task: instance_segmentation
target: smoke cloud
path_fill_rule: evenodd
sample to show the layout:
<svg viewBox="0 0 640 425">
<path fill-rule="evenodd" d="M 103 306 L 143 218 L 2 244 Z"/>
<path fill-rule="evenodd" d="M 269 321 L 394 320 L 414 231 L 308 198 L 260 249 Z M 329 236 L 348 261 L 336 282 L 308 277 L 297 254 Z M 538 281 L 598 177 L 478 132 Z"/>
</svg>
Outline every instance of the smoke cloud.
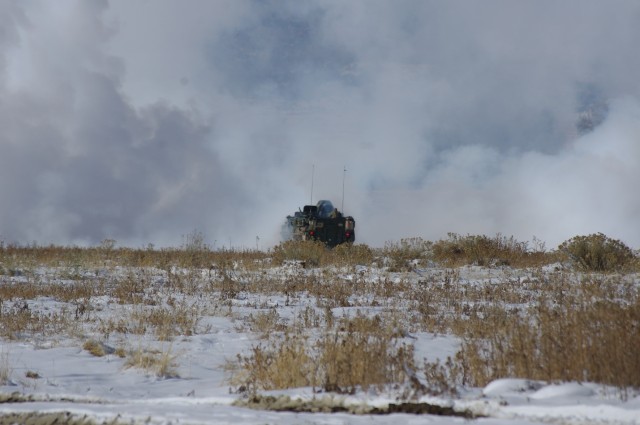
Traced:
<svg viewBox="0 0 640 425">
<path fill-rule="evenodd" d="M 24 243 L 95 244 L 108 238 L 127 246 L 178 245 L 193 231 L 202 232 L 210 246 L 267 247 L 278 242 L 284 217 L 313 200 L 330 199 L 340 209 L 344 179 L 344 211 L 357 219 L 357 240 L 376 246 L 405 237 L 443 238 L 448 232 L 513 235 L 521 240 L 541 239 L 551 248 L 574 235 L 601 232 L 640 248 L 640 197 L 635 187 L 640 179 L 640 17 L 640 4 L 634 1 L 490 2 L 370 1 L 136 1 L 29 1 L 0 3 L 0 240 Z"/>
</svg>

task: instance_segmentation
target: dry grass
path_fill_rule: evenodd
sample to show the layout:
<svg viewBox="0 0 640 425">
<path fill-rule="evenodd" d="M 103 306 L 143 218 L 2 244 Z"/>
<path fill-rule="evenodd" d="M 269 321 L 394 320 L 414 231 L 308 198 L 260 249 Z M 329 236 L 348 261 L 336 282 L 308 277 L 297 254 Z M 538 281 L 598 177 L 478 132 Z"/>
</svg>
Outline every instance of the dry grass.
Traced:
<svg viewBox="0 0 640 425">
<path fill-rule="evenodd" d="M 350 318 L 334 318 L 330 309 L 352 306 L 352 302 L 345 301 L 362 291 L 371 292 L 373 288 L 361 287 L 356 280 L 351 285 L 316 283 L 311 292 L 318 303 L 316 308 L 307 306 L 289 323 L 282 320 L 275 310 L 252 317 L 253 327 L 266 338 L 266 342 L 254 347 L 250 356 L 239 356 L 233 381 L 246 388 L 255 390 L 314 385 L 325 390 L 350 392 L 356 389 L 395 383 L 410 383 L 413 389 L 434 393 L 455 393 L 459 386 L 483 386 L 496 378 L 519 377 L 551 381 L 564 380 L 590 381 L 621 387 L 639 387 L 640 365 L 636 347 L 640 346 L 639 289 L 632 276 L 586 276 L 564 271 L 546 272 L 536 269 L 517 274 L 504 269 L 487 282 L 470 284 L 464 277 L 462 269 L 451 269 L 432 274 L 414 283 L 383 278 L 375 285 L 378 298 L 389 297 L 392 301 L 385 307 L 386 315 L 372 317 L 360 314 Z M 408 330 L 457 334 L 464 342 L 461 352 L 442 362 L 414 364 L 411 340 L 402 339 Z M 312 329 L 323 329 L 319 336 L 309 337 Z M 421 376 L 425 386 L 415 384 L 414 376 Z M 476 269 L 481 272 L 491 275 L 490 269 Z M 285 368 L 290 363 L 296 368 Z"/>
<path fill-rule="evenodd" d="M 9 384 L 11 379 L 12 371 L 9 360 L 9 354 L 3 350 L 0 353 L 0 385 L 5 385 Z"/>
<path fill-rule="evenodd" d="M 482 386 L 495 379 L 505 377 L 522 377 L 552 381 L 587 381 L 613 385 L 621 388 L 640 387 L 640 358 L 637 353 L 640 342 L 640 300 L 637 293 L 627 293 L 625 302 L 603 299 L 595 301 L 584 291 L 585 297 L 579 297 L 569 305 L 559 305 L 543 300 L 524 315 L 502 310 L 483 318 L 484 326 L 482 338 L 467 336 L 458 360 L 464 372 L 464 384 Z"/>
<path fill-rule="evenodd" d="M 350 327 L 345 331 L 341 332 L 325 333 L 317 343 L 319 354 L 317 362 L 320 366 L 322 388 L 326 391 L 332 391 L 354 393 L 359 387 L 366 391 L 369 387 L 381 388 L 386 385 L 406 383 L 415 373 L 414 354 L 413 346 L 401 343 L 395 335 L 377 330 L 372 332 L 358 331 L 356 327 Z"/>
<path fill-rule="evenodd" d="M 395 272 L 404 271 L 409 271 L 413 269 L 417 266 L 425 266 L 430 256 L 433 244 L 432 242 L 423 240 L 422 238 L 408 238 L 395 242 L 387 242 L 381 252 L 383 262 L 390 270 Z"/>
<path fill-rule="evenodd" d="M 351 392 L 397 385 L 415 392 L 452 393 L 461 385 L 481 386 L 498 377 L 521 377 L 544 380 L 586 380 L 621 387 L 640 387 L 640 362 L 636 353 L 640 343 L 640 305 L 637 272 L 640 268 L 639 256 L 621 243 L 598 234 L 570 239 L 554 252 L 547 252 L 541 242 L 523 243 L 511 237 L 450 234 L 447 239 L 432 242 L 412 237 L 376 250 L 364 245 L 341 245 L 331 250 L 315 242 L 285 242 L 268 251 L 212 251 L 194 235 L 180 249 L 120 249 L 110 240 L 95 248 L 17 246 L 0 244 L 0 339 L 74 337 L 84 342 L 83 349 L 97 356 L 106 345 L 86 337 L 90 331 L 100 341 L 136 335 L 152 336 L 162 342 L 209 331 L 201 323 L 206 316 L 225 315 L 244 318 L 241 329 L 259 336 L 264 340 L 229 364 L 233 384 L 255 392 L 265 389 L 311 386 L 324 391 Z M 453 333 L 463 341 L 462 349 L 451 358 L 431 363 L 414 357 L 411 332 Z M 177 376 L 175 358 L 170 349 L 166 352 L 139 349 L 128 352 L 120 347 L 115 354 L 126 358 L 126 364 L 163 377 Z M 56 308 L 42 309 L 42 300 L 55 300 Z M 0 359 L 0 379 L 11 371 Z M 554 272 L 544 265 L 559 264 Z"/>
<path fill-rule="evenodd" d="M 330 251 L 321 241 L 286 241 L 274 247 L 272 251 L 273 260 L 276 265 L 281 265 L 288 261 L 293 261 L 300 262 L 305 267 L 317 267 L 327 265 L 330 261 Z"/>
<path fill-rule="evenodd" d="M 272 308 L 265 312 L 259 312 L 255 314 L 250 314 L 246 321 L 247 322 L 249 331 L 261 334 L 266 337 L 272 332 L 284 332 L 287 328 L 286 322 L 281 317 L 276 308 Z"/>
<path fill-rule="evenodd" d="M 42 338 L 53 335 L 77 335 L 79 332 L 78 324 L 74 319 L 74 315 L 69 311 L 64 309 L 59 312 L 53 312 L 33 311 L 26 300 L 12 303 L 2 303 L 0 318 L 0 337 L 12 340 L 24 339 L 28 337 Z"/>
<path fill-rule="evenodd" d="M 301 333 L 270 334 L 266 345 L 260 344 L 252 347 L 250 354 L 245 356 L 239 355 L 234 363 L 227 365 L 232 374 L 230 382 L 253 393 L 262 390 L 279 389 L 304 386 L 310 386 L 327 391 L 345 393 L 354 393 L 358 389 L 381 388 L 387 385 L 410 382 L 416 371 L 412 346 L 401 342 L 400 337 L 390 323 L 386 323 L 378 316 L 371 318 L 359 313 L 355 317 L 336 320 L 331 317 L 325 317 L 324 322 L 327 327 L 319 337 L 313 340 L 308 335 Z"/>
<path fill-rule="evenodd" d="M 343 244 L 331 249 L 327 248 L 324 243 L 317 241 L 286 241 L 274 247 L 271 252 L 274 264 L 281 265 L 290 262 L 299 262 L 302 266 L 307 268 L 331 265 L 344 266 L 351 266 L 361 264 L 370 264 L 374 257 L 374 250 L 363 244 Z"/>
<path fill-rule="evenodd" d="M 31 379 L 40 379 L 41 377 L 38 372 L 30 370 L 27 370 L 25 373 L 25 377 Z"/>
<path fill-rule="evenodd" d="M 143 303 L 145 296 L 145 289 L 148 283 L 144 277 L 131 273 L 124 278 L 116 279 L 111 295 L 119 304 L 139 304 Z"/>
<path fill-rule="evenodd" d="M 108 267 L 116 265 L 123 267 L 155 267 L 166 270 L 173 266 L 183 268 L 207 268 L 214 264 L 222 263 L 229 260 L 240 261 L 250 264 L 256 260 L 263 260 L 269 256 L 268 252 L 252 250 L 220 250 L 214 251 L 205 244 L 188 237 L 182 247 L 157 249 L 152 246 L 137 249 L 124 247 L 118 248 L 115 241 L 105 240 L 100 246 L 94 247 L 59 246 L 53 245 L 48 246 L 7 244 L 0 241 L 0 274 L 8 275 L 25 269 L 32 270 L 37 266 L 58 267 L 70 267 L 81 266 L 86 268 L 95 267 Z"/>
<path fill-rule="evenodd" d="M 278 389 L 315 385 L 315 370 L 313 370 L 313 361 L 307 352 L 307 338 L 302 336 L 293 336 L 286 333 L 283 338 L 277 342 L 272 341 L 266 346 L 259 344 L 251 348 L 251 352 L 248 356 L 237 355 L 236 363 L 227 363 L 227 369 L 233 373 L 230 379 L 230 383 L 253 392 L 263 389 Z"/>
<path fill-rule="evenodd" d="M 139 348 L 128 353 L 125 363 L 125 367 L 130 368 L 136 368 L 141 369 L 156 376 L 163 378 L 179 378 L 176 361 L 177 356 L 172 353 L 171 346 L 165 351 Z"/>
<path fill-rule="evenodd" d="M 498 234 L 493 237 L 482 235 L 469 235 L 463 236 L 450 232 L 447 239 L 435 242 L 432 246 L 432 254 L 435 261 L 450 267 L 464 265 L 495 266 L 532 267 L 544 265 L 556 261 L 556 257 L 546 252 L 544 244 L 534 239 L 533 247 L 529 248 L 529 243 L 517 241 L 513 236 L 509 237 Z"/>
<path fill-rule="evenodd" d="M 99 342 L 95 340 L 91 339 L 88 339 L 83 345 L 83 349 L 87 351 L 91 354 L 96 357 L 102 357 L 106 354 L 103 345 Z"/>
</svg>

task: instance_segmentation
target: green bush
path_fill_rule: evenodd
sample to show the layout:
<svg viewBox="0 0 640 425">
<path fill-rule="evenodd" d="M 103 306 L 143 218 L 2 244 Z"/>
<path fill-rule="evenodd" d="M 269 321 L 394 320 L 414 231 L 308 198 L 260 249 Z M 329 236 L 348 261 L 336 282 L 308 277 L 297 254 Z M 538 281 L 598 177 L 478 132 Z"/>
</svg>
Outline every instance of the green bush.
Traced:
<svg viewBox="0 0 640 425">
<path fill-rule="evenodd" d="M 624 269 L 632 265 L 636 259 L 632 250 L 622 242 L 618 240 L 610 238 L 601 233 L 584 236 L 576 236 L 566 241 L 559 245 L 558 250 L 576 264 L 576 266 L 585 271 L 602 272 L 610 272 Z"/>
</svg>

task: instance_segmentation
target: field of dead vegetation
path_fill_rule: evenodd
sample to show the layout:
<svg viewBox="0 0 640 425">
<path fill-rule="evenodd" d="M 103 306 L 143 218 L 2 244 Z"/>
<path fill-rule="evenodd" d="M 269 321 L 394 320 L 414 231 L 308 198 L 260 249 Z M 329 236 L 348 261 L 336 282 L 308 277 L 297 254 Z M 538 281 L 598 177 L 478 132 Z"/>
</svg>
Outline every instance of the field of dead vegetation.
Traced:
<svg viewBox="0 0 640 425">
<path fill-rule="evenodd" d="M 361 244 L 340 246 L 332 250 L 314 242 L 285 242 L 266 251 L 215 251 L 200 242 L 175 249 L 118 249 L 112 240 L 94 248 L 0 245 L 0 394 L 6 394 L 1 406 L 9 406 L 7 394 L 33 402 L 123 403 L 132 399 L 183 397 L 244 408 L 274 409 L 278 392 L 305 389 L 309 394 L 347 396 L 382 395 L 395 403 L 415 403 L 428 397 L 458 399 L 501 379 L 525 379 L 533 383 L 585 383 L 615 390 L 617 399 L 635 397 L 640 386 L 640 261 L 636 251 L 602 234 L 575 237 L 550 250 L 539 241 L 528 243 L 498 235 L 494 237 L 451 234 L 436 243 L 415 237 L 375 249 Z M 467 418 L 491 413 L 471 409 L 456 412 Z M 311 406 L 307 411 L 333 411 Z M 362 408 L 371 413 L 377 406 Z"/>
</svg>

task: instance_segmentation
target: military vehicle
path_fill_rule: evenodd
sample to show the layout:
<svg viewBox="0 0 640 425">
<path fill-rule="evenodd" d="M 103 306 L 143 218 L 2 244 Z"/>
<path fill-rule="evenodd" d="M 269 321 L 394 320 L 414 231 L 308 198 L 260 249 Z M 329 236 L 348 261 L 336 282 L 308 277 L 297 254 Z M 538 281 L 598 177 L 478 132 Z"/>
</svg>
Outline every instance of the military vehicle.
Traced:
<svg viewBox="0 0 640 425">
<path fill-rule="evenodd" d="M 289 215 L 286 220 L 283 231 L 284 239 L 299 240 L 315 240 L 323 242 L 330 248 L 342 243 L 355 241 L 355 221 L 353 217 L 349 216 L 345 216 L 335 208 L 331 202 L 327 200 L 321 200 L 315 205 L 305 205 L 302 210 L 297 211 L 293 216 Z"/>
</svg>

